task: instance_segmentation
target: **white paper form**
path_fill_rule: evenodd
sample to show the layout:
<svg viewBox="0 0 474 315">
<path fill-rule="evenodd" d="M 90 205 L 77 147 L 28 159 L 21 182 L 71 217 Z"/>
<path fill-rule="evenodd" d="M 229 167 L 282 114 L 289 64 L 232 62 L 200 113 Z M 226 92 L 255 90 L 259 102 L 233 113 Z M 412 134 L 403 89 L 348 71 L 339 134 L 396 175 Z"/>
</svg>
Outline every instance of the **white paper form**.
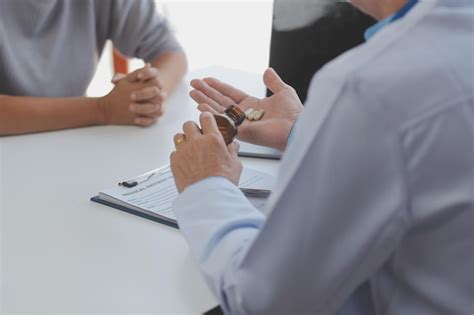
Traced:
<svg viewBox="0 0 474 315">
<path fill-rule="evenodd" d="M 144 174 L 135 179 L 140 184 L 131 188 L 120 186 L 102 191 L 98 196 L 102 199 L 120 205 L 133 208 L 135 210 L 151 213 L 172 220 L 176 220 L 172 207 L 172 202 L 177 198 L 178 194 L 169 165 L 164 167 Z M 247 188 L 267 190 L 271 190 L 274 183 L 274 178 L 267 174 L 252 169 L 244 168 L 241 177 L 239 185 L 240 188 Z M 251 197 L 249 199 L 256 208 L 261 209 L 264 205 L 266 198 L 259 198 Z"/>
<path fill-rule="evenodd" d="M 127 207 L 131 207 L 135 210 L 149 212 L 169 219 L 176 220 L 175 216 L 172 210 L 172 203 L 178 194 L 170 168 L 168 166 L 163 168 L 151 171 L 136 178 L 137 181 L 141 181 L 137 186 L 130 188 L 120 186 L 102 191 L 99 195 L 100 198 Z"/>
</svg>

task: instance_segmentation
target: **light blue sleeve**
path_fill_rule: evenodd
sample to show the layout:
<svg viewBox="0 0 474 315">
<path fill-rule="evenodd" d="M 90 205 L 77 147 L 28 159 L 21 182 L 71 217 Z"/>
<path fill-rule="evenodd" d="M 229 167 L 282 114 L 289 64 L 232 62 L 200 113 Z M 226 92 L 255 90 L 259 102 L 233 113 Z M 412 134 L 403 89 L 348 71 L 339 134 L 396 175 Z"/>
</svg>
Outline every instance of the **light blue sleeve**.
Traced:
<svg viewBox="0 0 474 315">
<path fill-rule="evenodd" d="M 298 122 L 299 121 L 295 121 L 295 122 L 292 127 L 288 136 L 287 142 L 288 146 L 293 140 L 295 136 L 297 126 Z"/>
<path fill-rule="evenodd" d="M 226 178 L 220 177 L 210 177 L 189 187 L 175 200 L 173 205 L 179 224 L 180 228 L 186 237 L 195 255 L 198 259 L 204 274 L 214 292 L 222 299 L 221 286 L 226 277 L 232 277 L 232 269 L 227 268 L 234 258 L 243 256 L 241 251 L 248 247 L 249 243 L 256 235 L 265 221 L 263 214 L 257 210 L 253 206 L 238 188 Z"/>
<path fill-rule="evenodd" d="M 188 188 L 174 204 L 180 226 L 197 257 L 206 278 L 217 295 L 225 312 L 231 314 L 305 314 L 310 310 L 315 314 L 332 314 L 341 308 L 352 292 L 376 270 L 380 267 L 398 244 L 405 230 L 406 204 L 400 166 L 400 153 L 397 149 L 397 142 L 382 120 L 377 120 L 377 112 L 371 118 L 360 104 L 370 104 L 371 100 L 365 99 L 357 83 L 345 79 L 340 81 L 323 77 L 315 83 L 304 113 L 299 122 L 295 138 L 288 148 L 281 165 L 282 172 L 275 190 L 267 204 L 269 214 L 267 219 L 257 212 L 235 186 L 224 178 L 210 178 Z"/>
</svg>

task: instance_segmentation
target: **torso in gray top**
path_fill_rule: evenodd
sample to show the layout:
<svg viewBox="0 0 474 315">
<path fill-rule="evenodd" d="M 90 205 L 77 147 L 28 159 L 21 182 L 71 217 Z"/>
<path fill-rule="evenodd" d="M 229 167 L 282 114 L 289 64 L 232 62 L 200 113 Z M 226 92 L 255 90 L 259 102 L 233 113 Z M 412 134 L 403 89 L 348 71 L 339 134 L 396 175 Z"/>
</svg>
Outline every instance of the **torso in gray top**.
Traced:
<svg viewBox="0 0 474 315">
<path fill-rule="evenodd" d="M 1 0 L 0 5 L 0 94 L 23 96 L 37 96 L 60 97 L 83 96 L 95 72 L 97 63 L 106 41 L 110 38 L 117 49 L 127 56 L 140 58 L 149 61 L 158 56 L 163 52 L 181 50 L 180 46 L 171 33 L 165 21 L 156 12 L 153 0 L 136 1 L 118 0 Z"/>
</svg>

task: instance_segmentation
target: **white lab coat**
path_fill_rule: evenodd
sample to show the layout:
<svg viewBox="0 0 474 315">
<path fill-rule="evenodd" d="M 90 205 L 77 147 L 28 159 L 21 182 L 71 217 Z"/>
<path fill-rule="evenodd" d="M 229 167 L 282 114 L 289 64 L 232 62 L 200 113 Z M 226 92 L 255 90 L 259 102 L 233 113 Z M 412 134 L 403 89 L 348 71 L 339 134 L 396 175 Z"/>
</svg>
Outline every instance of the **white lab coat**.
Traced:
<svg viewBox="0 0 474 315">
<path fill-rule="evenodd" d="M 285 153 L 277 186 L 268 203 L 268 217 L 254 209 L 238 189 L 224 178 L 208 178 L 187 188 L 173 205 L 180 226 L 199 262 L 206 278 L 228 314 L 350 314 L 358 311 L 364 314 L 472 314 L 474 310 L 474 75 L 474 7 L 472 1 L 433 1 L 420 2 L 408 15 L 383 29 L 364 45 L 347 53 L 323 69 L 312 82 L 306 107 L 297 125 L 294 139 Z"/>
</svg>

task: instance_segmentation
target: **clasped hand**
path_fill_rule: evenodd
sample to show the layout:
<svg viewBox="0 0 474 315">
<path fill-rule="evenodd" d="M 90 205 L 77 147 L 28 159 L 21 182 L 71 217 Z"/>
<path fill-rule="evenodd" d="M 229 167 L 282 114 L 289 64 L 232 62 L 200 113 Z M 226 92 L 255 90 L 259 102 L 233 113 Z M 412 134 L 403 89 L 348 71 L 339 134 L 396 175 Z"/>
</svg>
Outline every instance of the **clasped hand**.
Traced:
<svg viewBox="0 0 474 315">
<path fill-rule="evenodd" d="M 121 74 L 116 75 L 112 82 L 116 85 L 111 92 L 105 96 L 99 99 L 99 107 L 103 117 L 104 124 L 127 125 L 149 126 L 157 122 L 158 118 L 163 115 L 163 104 L 166 99 L 167 95 L 162 89 L 162 84 L 159 77 L 159 70 L 148 65 L 143 68 L 135 71 L 127 75 Z"/>
</svg>

